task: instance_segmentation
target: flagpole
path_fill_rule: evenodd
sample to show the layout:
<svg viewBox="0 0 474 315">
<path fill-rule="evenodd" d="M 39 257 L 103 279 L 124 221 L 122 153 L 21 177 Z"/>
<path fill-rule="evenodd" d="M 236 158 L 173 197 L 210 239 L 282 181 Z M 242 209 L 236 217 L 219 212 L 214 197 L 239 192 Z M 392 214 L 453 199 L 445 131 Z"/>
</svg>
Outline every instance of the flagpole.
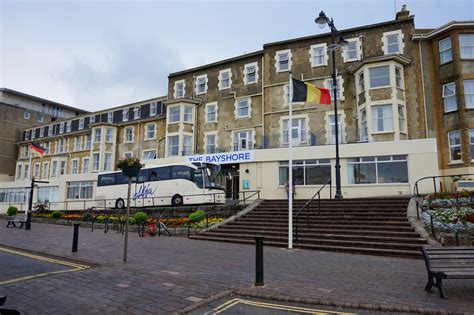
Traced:
<svg viewBox="0 0 474 315">
<path fill-rule="evenodd" d="M 289 209 L 288 228 L 288 249 L 293 249 L 293 187 L 292 154 L 292 106 L 293 90 L 292 77 L 292 73 L 290 70 L 289 75 L 289 114 L 288 133 L 288 137 L 289 145 L 288 143 L 289 153 L 289 163 L 288 186 L 288 205 Z"/>
</svg>

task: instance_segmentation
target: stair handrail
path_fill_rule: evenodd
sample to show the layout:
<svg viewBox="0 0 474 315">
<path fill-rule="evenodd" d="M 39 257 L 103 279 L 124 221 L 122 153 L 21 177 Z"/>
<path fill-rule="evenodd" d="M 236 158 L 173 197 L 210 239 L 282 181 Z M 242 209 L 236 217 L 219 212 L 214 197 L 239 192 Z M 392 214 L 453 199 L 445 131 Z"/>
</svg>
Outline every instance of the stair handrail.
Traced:
<svg viewBox="0 0 474 315">
<path fill-rule="evenodd" d="M 245 193 L 243 199 L 236 200 L 230 203 L 229 203 L 222 205 L 214 206 L 214 209 L 208 212 L 205 212 L 205 214 L 198 216 L 193 219 L 193 222 L 197 222 L 201 220 L 201 219 L 205 217 L 206 219 L 206 229 L 209 228 L 209 215 L 213 214 L 227 210 L 232 207 L 234 207 L 234 217 L 237 213 L 235 206 L 241 203 L 246 204 L 245 202 L 256 195 L 257 195 L 257 199 L 260 199 L 260 190 L 256 190 L 254 191 L 245 191 L 248 193 L 252 193 L 252 194 L 245 197 Z M 188 222 L 187 227 L 187 233 L 188 239 L 190 236 L 190 232 L 191 222 Z"/>
<path fill-rule="evenodd" d="M 298 230 L 299 216 L 302 211 L 306 208 L 307 210 L 307 225 L 309 229 L 309 207 L 312 202 L 315 198 L 317 195 L 318 197 L 318 215 L 319 215 L 321 207 L 321 200 L 320 195 L 321 191 L 325 188 L 327 184 L 329 184 L 330 194 L 330 199 L 332 199 L 332 190 L 331 179 L 328 179 L 306 203 L 297 211 L 295 215 L 296 221 L 296 242 L 298 242 Z"/>
<path fill-rule="evenodd" d="M 453 178 L 467 176 L 474 176 L 474 174 L 470 173 L 464 173 L 466 174 L 448 175 L 442 175 L 426 176 L 419 179 L 415 182 L 413 189 L 413 195 L 417 197 L 420 197 L 418 186 L 418 183 L 424 180 L 428 179 L 432 179 L 433 183 L 434 193 L 437 193 L 436 183 L 436 179 L 439 178 Z M 440 190 L 442 190 L 442 187 L 440 187 Z"/>
</svg>

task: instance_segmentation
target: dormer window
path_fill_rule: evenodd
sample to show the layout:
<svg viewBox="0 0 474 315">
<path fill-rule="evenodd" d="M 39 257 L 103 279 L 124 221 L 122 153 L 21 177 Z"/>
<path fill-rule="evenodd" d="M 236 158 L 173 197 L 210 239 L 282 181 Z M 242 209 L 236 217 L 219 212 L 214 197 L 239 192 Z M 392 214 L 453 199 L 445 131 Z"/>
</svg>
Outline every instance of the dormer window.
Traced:
<svg viewBox="0 0 474 315">
<path fill-rule="evenodd" d="M 140 118 L 141 113 L 140 108 L 141 107 L 135 107 L 133 110 L 134 114 L 134 118 L 135 120 Z"/>
<path fill-rule="evenodd" d="M 123 109 L 122 114 L 122 121 L 128 121 L 128 117 L 129 109 Z"/>
<path fill-rule="evenodd" d="M 108 123 L 112 123 L 113 121 L 113 112 L 108 112 L 107 115 L 107 121 Z"/>
</svg>

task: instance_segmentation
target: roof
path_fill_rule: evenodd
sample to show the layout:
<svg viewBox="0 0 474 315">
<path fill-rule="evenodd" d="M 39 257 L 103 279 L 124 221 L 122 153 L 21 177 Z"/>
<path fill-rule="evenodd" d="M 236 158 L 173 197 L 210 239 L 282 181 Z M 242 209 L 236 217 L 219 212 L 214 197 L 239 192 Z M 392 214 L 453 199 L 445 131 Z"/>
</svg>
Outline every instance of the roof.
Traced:
<svg viewBox="0 0 474 315">
<path fill-rule="evenodd" d="M 80 113 L 89 113 L 89 111 L 88 111 L 74 107 L 60 103 L 32 95 L 14 90 L 6 88 L 0 88 L 0 92 L 2 92 L 12 94 L 19 96 L 36 100 L 41 102 L 45 102 L 49 104 L 51 104 Z"/>
<path fill-rule="evenodd" d="M 452 28 L 457 27 L 465 26 L 474 27 L 474 20 L 468 20 L 466 21 L 452 21 L 436 29 L 431 30 L 427 33 L 421 34 L 414 34 L 412 38 L 414 39 L 412 40 L 424 40 L 429 39 L 439 34 L 449 30 Z M 424 30 L 414 30 L 416 31 L 420 31 L 420 33 Z"/>
<path fill-rule="evenodd" d="M 167 76 L 170 77 L 188 73 L 193 72 L 211 67 L 224 64 L 230 62 L 234 61 L 251 57 L 258 56 L 263 54 L 263 50 L 259 50 L 257 51 L 238 56 L 226 59 L 212 63 L 192 68 L 172 73 Z"/>
</svg>

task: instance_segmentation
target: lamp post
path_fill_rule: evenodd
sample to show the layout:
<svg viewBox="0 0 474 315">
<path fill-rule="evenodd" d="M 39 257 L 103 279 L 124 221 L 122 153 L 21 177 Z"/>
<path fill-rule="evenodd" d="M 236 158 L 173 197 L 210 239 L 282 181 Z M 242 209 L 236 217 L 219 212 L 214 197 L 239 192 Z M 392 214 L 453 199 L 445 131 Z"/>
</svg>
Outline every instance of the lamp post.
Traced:
<svg viewBox="0 0 474 315">
<path fill-rule="evenodd" d="M 320 28 L 324 28 L 326 24 L 330 27 L 332 41 L 332 45 L 328 47 L 332 53 L 332 71 L 333 87 L 334 109 L 335 135 L 336 161 L 335 165 L 336 179 L 336 188 L 335 199 L 342 199 L 343 197 L 341 191 L 340 166 L 339 149 L 339 130 L 337 106 L 337 91 L 338 87 L 337 82 L 337 75 L 335 57 L 335 50 L 343 47 L 347 45 L 347 41 L 344 40 L 342 36 L 339 32 L 334 25 L 333 19 L 328 18 L 322 10 L 319 15 L 315 20 Z M 336 37 L 340 38 L 337 44 L 336 42 Z"/>
</svg>

